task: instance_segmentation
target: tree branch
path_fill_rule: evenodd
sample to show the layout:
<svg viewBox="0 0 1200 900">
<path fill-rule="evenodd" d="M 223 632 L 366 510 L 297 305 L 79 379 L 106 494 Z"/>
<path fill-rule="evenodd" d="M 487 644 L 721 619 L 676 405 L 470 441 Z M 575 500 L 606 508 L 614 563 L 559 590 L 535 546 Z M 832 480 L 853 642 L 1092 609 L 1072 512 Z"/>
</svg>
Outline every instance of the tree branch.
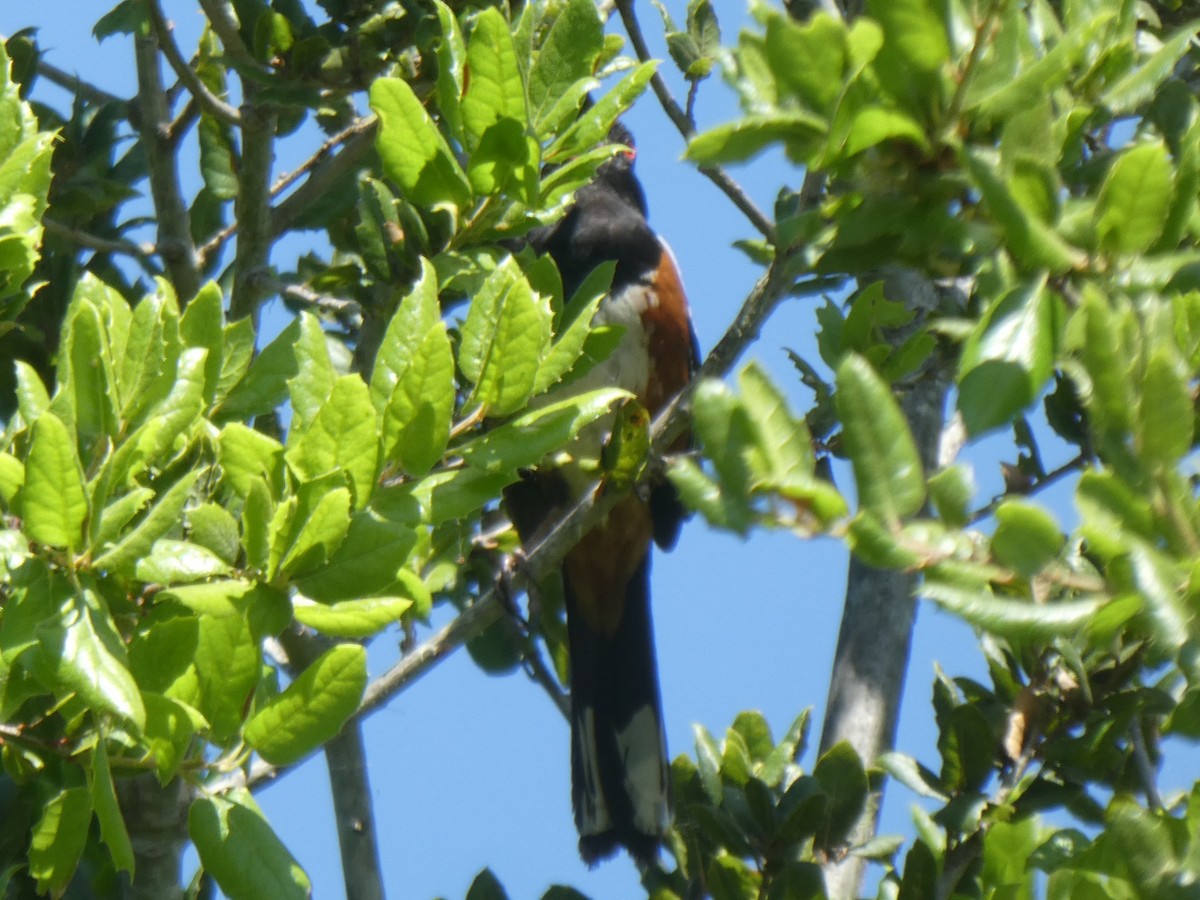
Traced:
<svg viewBox="0 0 1200 900">
<path fill-rule="evenodd" d="M 360 721 L 356 719 L 346 723 L 340 732 L 323 746 L 332 794 L 347 900 L 383 900 L 381 869 L 365 748 L 363 744 Z M 288 629 L 279 638 L 289 658 L 288 670 L 295 676 L 300 673 L 333 643 L 309 632 Z"/>
<path fill-rule="evenodd" d="M 158 56 L 158 42 L 153 34 L 135 37 L 135 52 L 138 81 L 138 125 L 148 164 L 151 192 L 158 223 L 157 249 L 164 262 L 170 279 L 182 303 L 186 303 L 198 292 L 200 279 L 195 248 L 190 231 L 190 218 L 182 196 L 176 158 L 170 131 L 170 113 L 162 84 Z"/>
<path fill-rule="evenodd" d="M 161 274 L 150 262 L 156 254 L 156 248 L 149 242 L 136 242 L 120 239 L 113 240 L 100 237 L 47 216 L 41 220 L 47 231 L 69 240 L 80 247 L 101 252 L 127 255 L 135 259 L 151 275 Z"/>
<path fill-rule="evenodd" d="M 756 229 L 771 243 L 775 243 L 775 231 L 773 222 L 758 207 L 741 186 L 719 166 L 699 166 L 698 170 L 715 184 L 747 218 Z M 674 98 L 661 75 L 656 71 L 651 79 L 651 86 L 666 114 L 687 141 L 695 134 L 695 123 Z M 653 59 L 634 11 L 632 0 L 616 0 L 615 4 L 639 60 L 643 62 Z"/>
<path fill-rule="evenodd" d="M 273 190 L 273 196 L 281 192 L 301 174 L 310 171 L 309 177 L 272 211 L 272 228 L 275 236 L 288 231 L 299 216 L 314 200 L 329 190 L 330 186 L 348 172 L 356 169 L 373 150 L 378 120 L 373 116 L 368 116 L 331 138 L 307 161 L 295 173 L 280 180 L 277 190 Z M 330 157 L 330 150 L 339 143 L 344 144 L 340 152 Z"/>
<path fill-rule="evenodd" d="M 373 116 L 365 116 L 327 140 L 313 155 L 296 169 L 282 176 L 271 186 L 270 195 L 273 200 L 306 173 L 310 173 L 308 179 L 290 196 L 272 210 L 272 234 L 277 237 L 290 229 L 291 225 L 311 202 L 325 192 L 336 179 L 359 164 L 373 143 L 378 120 Z M 211 237 L 200 249 L 200 258 L 206 262 L 240 229 L 236 220 Z M 331 155 L 334 148 L 343 143 L 347 144 L 337 155 Z"/>
<path fill-rule="evenodd" d="M 226 54 L 240 66 L 268 75 L 271 70 L 254 57 L 241 38 L 238 19 L 232 5 L 224 0 L 198 0 L 211 26 L 223 45 Z"/>
<path fill-rule="evenodd" d="M 230 303 L 230 320 L 236 320 L 248 316 L 255 317 L 261 300 L 268 292 L 270 253 L 274 239 L 270 201 L 270 180 L 273 165 L 276 115 L 269 106 L 256 104 L 257 85 L 243 76 L 242 89 L 246 100 L 241 113 L 242 154 L 238 177 L 238 192 L 235 201 L 235 217 L 238 224 L 238 237 L 234 265 L 234 275 Z"/>
<path fill-rule="evenodd" d="M 239 111 L 211 92 L 184 58 L 173 38 L 171 25 L 166 19 L 158 0 L 147 0 L 151 22 L 163 53 L 171 66 L 183 84 L 203 109 L 215 118 L 232 125 L 239 125 L 241 121 Z"/>
<path fill-rule="evenodd" d="M 835 655 L 819 752 L 823 754 L 841 741 L 848 741 L 868 767 L 893 745 L 915 621 L 917 574 L 876 568 L 851 555 L 847 577 L 845 604 Z M 955 370 L 951 360 L 934 355 L 923 374 L 899 398 L 926 471 L 936 468 L 944 418 L 945 403 Z M 887 298 L 902 301 L 917 314 L 913 324 L 892 337 L 898 346 L 940 306 L 939 288 L 919 272 L 891 266 L 881 273 Z M 856 897 L 866 863 L 862 857 L 850 855 L 825 865 L 826 888 L 832 900 Z M 863 843 L 875 834 L 882 794 L 873 794 L 848 840 L 852 847 Z"/>
<path fill-rule="evenodd" d="M 39 57 L 37 63 L 37 73 L 56 85 L 72 92 L 97 105 L 108 104 L 118 104 L 125 106 L 125 114 L 128 118 L 132 104 L 129 100 L 119 97 L 66 72 L 46 61 L 43 57 Z"/>
</svg>

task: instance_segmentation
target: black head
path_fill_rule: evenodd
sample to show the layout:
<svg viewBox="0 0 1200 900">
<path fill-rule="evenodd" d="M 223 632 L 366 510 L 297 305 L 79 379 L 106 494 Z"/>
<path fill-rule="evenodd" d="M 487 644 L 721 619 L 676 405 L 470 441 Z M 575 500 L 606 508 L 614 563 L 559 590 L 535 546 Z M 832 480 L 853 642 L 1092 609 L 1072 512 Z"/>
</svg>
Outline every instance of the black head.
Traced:
<svg viewBox="0 0 1200 900">
<path fill-rule="evenodd" d="M 618 122 L 611 127 L 608 137 L 608 143 L 624 145 L 627 149 L 620 150 L 614 157 L 607 161 L 598 169 L 594 184 L 611 190 L 637 210 L 644 219 L 647 215 L 647 205 L 643 190 L 633 171 L 636 151 L 633 135 L 622 123 Z"/>
</svg>

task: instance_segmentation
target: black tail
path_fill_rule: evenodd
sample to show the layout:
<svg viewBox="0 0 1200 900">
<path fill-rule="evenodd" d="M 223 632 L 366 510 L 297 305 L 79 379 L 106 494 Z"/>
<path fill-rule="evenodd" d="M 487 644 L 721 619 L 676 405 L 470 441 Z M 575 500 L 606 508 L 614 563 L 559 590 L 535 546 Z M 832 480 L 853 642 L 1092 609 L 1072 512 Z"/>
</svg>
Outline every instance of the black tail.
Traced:
<svg viewBox="0 0 1200 900">
<path fill-rule="evenodd" d="M 649 601 L 649 551 L 627 585 L 622 615 L 611 632 L 603 635 L 587 623 L 568 581 L 566 586 L 572 686 L 572 795 L 581 856 L 590 866 L 624 846 L 642 867 L 653 863 L 670 820 L 669 771 L 664 736 Z"/>
</svg>

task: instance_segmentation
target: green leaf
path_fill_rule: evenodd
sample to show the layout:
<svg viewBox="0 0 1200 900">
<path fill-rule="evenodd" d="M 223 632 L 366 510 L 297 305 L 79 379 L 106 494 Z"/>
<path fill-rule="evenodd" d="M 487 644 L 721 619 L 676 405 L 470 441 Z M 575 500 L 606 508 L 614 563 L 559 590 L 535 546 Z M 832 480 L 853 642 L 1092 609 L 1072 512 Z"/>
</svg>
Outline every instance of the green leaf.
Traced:
<svg viewBox="0 0 1200 900">
<path fill-rule="evenodd" d="M 602 388 L 538 408 L 488 432 L 459 448 L 459 453 L 469 465 L 491 472 L 509 472 L 518 468 L 536 464 L 549 452 L 565 445 L 587 425 L 606 413 L 616 401 L 629 396 L 628 392 L 615 388 Z"/>
<path fill-rule="evenodd" d="M 208 723 L 200 713 L 189 705 L 174 698 L 152 693 L 143 693 L 147 714 L 144 737 L 149 745 L 159 783 L 165 785 L 174 777 L 196 735 L 208 727 Z"/>
<path fill-rule="evenodd" d="M 939 883 L 939 869 L 937 861 L 928 845 L 922 841 L 916 840 L 906 855 L 897 900 L 921 900 L 936 895 Z"/>
<path fill-rule="evenodd" d="M 714 127 L 691 138 L 685 154 L 686 158 L 700 165 L 716 165 L 745 162 L 775 144 L 782 144 L 793 160 L 808 161 L 814 158 L 825 136 L 827 125 L 821 118 L 798 111 L 747 115 L 733 122 Z"/>
<path fill-rule="evenodd" d="M 1132 69 L 1117 81 L 1106 88 L 1102 96 L 1102 101 L 1114 115 L 1132 114 L 1144 103 L 1151 100 L 1160 87 L 1172 74 L 1177 64 L 1195 38 L 1196 34 L 1195 22 L 1181 28 L 1163 43 L 1139 66 Z"/>
<path fill-rule="evenodd" d="M 650 60 L 637 66 L 621 78 L 613 88 L 593 103 L 587 111 L 581 114 L 569 128 L 552 143 L 545 153 L 546 161 L 560 160 L 591 150 L 606 139 L 613 124 L 646 89 L 659 63 L 655 60 Z"/>
<path fill-rule="evenodd" d="M 970 504 L 976 493 L 972 467 L 959 463 L 939 471 L 928 479 L 927 485 L 929 496 L 941 519 L 949 525 L 962 528 L 969 522 Z"/>
<path fill-rule="evenodd" d="M 42 413 L 50 408 L 50 400 L 45 387 L 35 369 L 27 363 L 17 359 L 14 363 L 16 374 L 16 391 L 19 413 L 26 424 L 34 424 Z"/>
<path fill-rule="evenodd" d="M 615 261 L 606 261 L 592 270 L 566 304 L 565 324 L 559 323 L 557 337 L 539 366 L 533 389 L 534 394 L 540 394 L 568 376 L 584 351 L 587 340 L 592 333 L 591 323 L 597 309 L 608 292 L 615 269 Z"/>
<path fill-rule="evenodd" d="M 97 594 L 86 588 L 82 594 L 66 598 L 58 609 L 57 618 L 42 628 L 42 658 L 52 671 L 59 690 L 77 692 L 94 709 L 114 716 L 140 730 L 145 720 L 145 711 L 138 688 L 128 668 L 123 641 Z"/>
<path fill-rule="evenodd" d="M 33 423 L 30 449 L 25 464 L 25 484 L 21 492 L 21 512 L 24 530 L 30 539 L 48 545 L 72 550 L 80 546 L 82 541 L 82 527 L 88 515 L 88 501 L 84 490 L 83 475 L 77 455 L 74 437 L 66 426 L 54 413 L 46 412 Z"/>
<path fill-rule="evenodd" d="M 917 794 L 944 803 L 949 800 L 938 781 L 936 776 L 910 756 L 896 751 L 888 751 L 879 757 L 878 764 L 882 769 Z"/>
<path fill-rule="evenodd" d="M 850 125 L 839 155 L 849 157 L 870 149 L 886 141 L 897 140 L 905 141 L 923 150 L 928 150 L 929 142 L 921 125 L 906 113 L 877 106 L 868 106 L 856 113 Z"/>
<path fill-rule="evenodd" d="M 490 869 L 485 868 L 474 878 L 466 896 L 466 900 L 508 900 L 508 895 L 499 880 Z"/>
<path fill-rule="evenodd" d="M 1119 313 L 1114 311 L 1109 302 L 1098 290 L 1085 288 L 1080 309 L 1084 326 L 1084 334 L 1079 351 L 1091 382 L 1091 390 L 1087 398 L 1087 407 L 1099 432 L 1122 436 L 1131 428 L 1135 404 L 1129 375 L 1132 358 L 1131 348 L 1124 345 L 1126 307 Z"/>
<path fill-rule="evenodd" d="M 299 595 L 292 600 L 295 619 L 305 625 L 332 637 L 351 638 L 364 638 L 373 636 L 392 624 L 399 622 L 402 615 L 413 605 L 412 600 L 404 597 L 376 597 L 359 600 L 349 600 L 330 604 L 318 603 Z"/>
<path fill-rule="evenodd" d="M 1068 81 L 1076 64 L 1096 47 L 1105 43 L 1104 38 L 1115 14 L 1113 8 L 1101 4 L 1091 19 L 1065 30 L 1045 54 L 1031 63 L 1022 65 L 1014 78 L 1010 73 L 995 82 L 982 82 L 979 91 L 968 91 L 966 109 L 978 107 L 983 116 L 996 121 L 1002 121 L 1021 111 L 1035 107 Z"/>
<path fill-rule="evenodd" d="M 999 636 L 1040 640 L 1073 635 L 1082 630 L 1102 606 L 1104 601 L 1096 598 L 1038 604 L 1023 601 L 1000 598 L 985 590 L 970 590 L 948 584 L 929 581 L 921 589 L 922 594 L 936 601 L 939 605 L 964 619 L 969 623 Z"/>
<path fill-rule="evenodd" d="M 753 900 L 761 895 L 760 888 L 761 876 L 751 870 L 745 862 L 730 855 L 721 855 L 711 858 L 706 873 L 706 883 L 713 900 Z"/>
<path fill-rule="evenodd" d="M 409 201 L 419 206 L 429 207 L 446 202 L 460 208 L 465 207 L 471 200 L 470 185 L 445 140 L 407 82 L 397 78 L 379 78 L 372 83 L 369 93 L 370 106 L 379 117 L 381 125 L 375 142 L 386 173 L 402 190 Z"/>
<path fill-rule="evenodd" d="M 7 452 L 0 452 L 0 502 L 7 508 L 12 508 L 16 497 L 25 480 L 25 467 L 17 458 Z"/>
<path fill-rule="evenodd" d="M 358 706 L 367 682 L 366 649 L 356 644 L 345 644 L 332 647 L 311 664 L 279 695 L 273 698 L 249 720 L 245 729 L 244 738 L 267 762 L 277 765 L 288 765 L 298 761 L 336 735 Z"/>
<path fill-rule="evenodd" d="M 293 430 L 305 430 L 332 394 L 337 377 L 330 354 L 326 334 L 318 319 L 310 313 L 304 312 L 299 316 L 300 332 L 294 346 L 297 373 L 287 383 L 294 416 Z"/>
<path fill-rule="evenodd" d="M 219 417 L 230 419 L 242 419 L 270 412 L 286 400 L 288 395 L 288 383 L 299 371 L 295 346 L 300 339 L 301 333 L 300 319 L 294 319 L 256 357 L 245 374 L 230 391 L 218 410 Z"/>
<path fill-rule="evenodd" d="M 730 526 L 740 530 L 747 526 L 749 519 L 748 498 L 751 486 L 749 459 L 757 434 L 744 405 L 724 383 L 714 379 L 705 379 L 697 386 L 693 398 L 693 419 L 696 436 L 711 459 L 720 481 L 720 488 L 723 499 L 722 512 L 729 518 Z"/>
<path fill-rule="evenodd" d="M 180 320 L 181 336 L 187 346 L 205 349 L 207 353 L 204 374 L 204 388 L 203 393 L 206 407 L 212 404 L 217 392 L 224 356 L 224 327 L 223 300 L 219 286 L 211 282 L 202 288 L 188 304 Z"/>
<path fill-rule="evenodd" d="M 453 357 L 449 339 L 438 306 L 436 272 L 428 261 L 422 259 L 422 275 L 389 324 L 381 343 L 371 381 L 371 398 L 383 424 L 383 459 L 397 461 L 409 474 L 420 476 L 433 467 L 444 453 L 448 442 L 455 395 Z"/>
<path fill-rule="evenodd" d="M 195 484 L 206 471 L 194 470 L 189 472 L 162 494 L 137 525 L 106 550 L 94 558 L 93 567 L 97 570 L 131 570 L 138 560 L 149 552 L 157 540 L 179 525 L 185 505 Z"/>
<path fill-rule="evenodd" d="M 417 540 L 413 525 L 390 521 L 369 510 L 363 510 L 352 516 L 349 530 L 327 565 L 294 580 L 295 587 L 304 595 L 323 602 L 356 599 L 387 591 L 397 581 L 397 574 L 404 565 Z"/>
<path fill-rule="evenodd" d="M 282 480 L 283 447 L 274 439 L 239 422 L 232 422 L 224 427 L 218 436 L 218 461 L 223 481 L 240 497 L 247 497 L 254 483 L 276 485 Z"/>
<path fill-rule="evenodd" d="M 1122 152 L 1110 168 L 1100 191 L 1097 207 L 1097 230 L 1102 248 L 1110 253 L 1135 254 L 1147 250 L 1161 234 L 1172 199 L 1172 169 L 1165 146 L 1159 141 L 1139 145 Z"/>
<path fill-rule="evenodd" d="M 936 73 L 951 57 L 945 14 L 946 7 L 935 0 L 868 0 L 867 6 L 870 16 L 882 26 L 887 47 L 896 51 L 903 60 L 905 66 L 921 73 Z"/>
<path fill-rule="evenodd" d="M 451 138 L 465 147 L 466 142 L 463 130 L 460 103 L 463 92 L 464 70 L 467 53 L 460 25 L 452 10 L 441 0 L 434 0 L 442 34 L 434 49 L 438 66 L 437 90 L 438 106 Z"/>
<path fill-rule="evenodd" d="M 817 845 L 828 850 L 834 849 L 845 842 L 865 807 L 867 796 L 867 778 L 862 761 L 848 741 L 842 741 L 819 758 L 813 771 L 813 776 L 819 783 L 828 800 L 823 828 L 817 834 Z"/>
<path fill-rule="evenodd" d="M 1161 645 L 1177 652 L 1189 635 L 1194 615 L 1180 588 L 1184 581 L 1182 574 L 1155 548 L 1135 539 L 1128 556 L 1132 565 L 1134 583 L 1150 614 L 1150 623 L 1153 635 Z"/>
<path fill-rule="evenodd" d="M 557 126 L 556 117 L 550 115 L 559 100 L 580 80 L 591 76 L 604 44 L 603 25 L 592 0 L 569 0 L 554 19 L 530 68 L 529 85 L 530 117 L 538 133 L 543 133 L 546 126 Z"/>
<path fill-rule="evenodd" d="M 91 800 L 100 826 L 101 838 L 108 848 L 115 870 L 129 873 L 131 878 L 135 875 L 133 848 L 118 801 L 106 751 L 101 743 L 93 749 L 90 776 Z"/>
<path fill-rule="evenodd" d="M 178 361 L 181 343 L 178 331 L 179 314 L 172 297 L 162 292 L 157 292 L 143 298 L 134 309 L 127 336 L 125 351 L 117 363 L 117 385 L 121 397 L 120 416 L 127 423 L 140 422 L 143 414 L 166 395 L 170 388 Z"/>
<path fill-rule="evenodd" d="M 268 897 L 278 900 L 301 900 L 310 897 L 312 888 L 308 877 L 276 835 L 247 791 L 238 789 L 223 797 L 201 796 L 192 802 L 188 816 L 188 829 L 203 866 L 230 900 L 255 900 Z"/>
<path fill-rule="evenodd" d="M 91 546 L 100 547 L 116 542 L 124 529 L 155 495 L 151 488 L 137 488 L 109 503 L 102 509 L 99 515 L 94 517 L 92 530 L 93 534 Z"/>
<path fill-rule="evenodd" d="M 72 412 L 76 432 L 84 446 L 103 436 L 113 437 L 117 430 L 117 402 L 114 385 L 113 360 L 98 306 L 104 302 L 101 295 L 111 289 L 88 273 L 78 283 L 63 329 L 59 354 L 59 391 L 52 408 L 61 416 L 66 414 L 62 404 L 66 404 Z"/>
<path fill-rule="evenodd" d="M 524 84 L 510 33 L 510 27 L 503 14 L 495 8 L 486 8 L 476 19 L 468 42 L 467 70 L 470 74 L 467 90 L 460 107 L 463 123 L 469 137 L 478 142 L 491 125 L 502 119 L 514 119 L 523 133 L 527 119 Z"/>
<path fill-rule="evenodd" d="M 860 505 L 889 523 L 914 514 L 921 508 L 925 495 L 924 476 L 919 455 L 907 423 L 889 387 L 874 371 L 866 360 L 856 354 L 847 354 L 837 370 L 836 406 L 843 425 L 843 439 L 854 470 Z"/>
<path fill-rule="evenodd" d="M 350 524 L 351 496 L 347 488 L 339 487 L 332 490 L 321 489 L 315 499 L 303 498 L 295 516 L 299 526 L 292 541 L 280 559 L 276 574 L 300 573 L 324 565 L 340 544 L 347 532 Z"/>
<path fill-rule="evenodd" d="M 291 468 L 302 478 L 310 481 L 332 472 L 343 472 L 349 479 L 356 508 L 364 507 L 374 487 L 378 458 L 378 437 L 375 414 L 368 388 L 357 374 L 338 377 L 327 401 L 322 405 L 310 425 L 300 433 L 297 440 L 292 440 L 297 434 L 296 428 L 290 433 L 285 458 Z"/>
<path fill-rule="evenodd" d="M 83 787 L 71 787 L 60 790 L 45 803 L 41 816 L 33 829 L 29 850 L 29 872 L 37 881 L 39 894 L 61 893 L 70 881 L 80 861 L 87 839 L 92 812 L 92 803 L 87 789 Z"/>
<path fill-rule="evenodd" d="M 173 600 L 183 605 L 197 614 L 218 617 L 223 617 L 241 614 L 244 606 L 237 601 L 253 590 L 255 585 L 251 582 L 233 579 L 227 579 L 188 585 L 175 585 L 167 586 L 156 595 L 156 599 Z"/>
<path fill-rule="evenodd" d="M 1152 465 L 1171 466 L 1188 454 L 1192 444 L 1194 420 L 1192 397 L 1187 370 L 1172 347 L 1163 344 L 1155 349 L 1147 362 L 1138 411 L 1136 445 L 1142 456 Z"/>
<path fill-rule="evenodd" d="M 155 541 L 148 553 L 137 559 L 134 570 L 138 579 L 149 584 L 168 584 L 189 583 L 230 574 L 231 567 L 205 547 L 186 541 L 162 538 Z"/>
<path fill-rule="evenodd" d="M 459 355 L 459 365 L 464 374 L 474 385 L 469 404 L 481 407 L 493 416 L 508 415 L 522 408 L 532 394 L 539 366 L 550 344 L 552 316 L 548 301 L 535 293 L 513 257 L 508 256 L 490 273 L 473 300 L 462 328 Z"/>
<path fill-rule="evenodd" d="M 1064 537 L 1057 523 L 1051 515 L 1039 506 L 1017 499 L 1009 499 L 1000 504 L 995 513 L 997 524 L 991 543 L 992 551 L 1000 561 L 1025 577 L 1031 577 L 1040 571 L 1057 556 L 1064 542 Z"/>
<path fill-rule="evenodd" d="M 751 363 L 738 375 L 738 383 L 747 413 L 757 433 L 755 446 L 762 470 L 759 476 L 773 486 L 796 484 L 805 486 L 812 480 L 815 464 L 811 435 L 804 420 L 795 418 L 791 413 L 783 395 L 756 363 Z"/>
<path fill-rule="evenodd" d="M 211 737 L 218 742 L 224 741 L 236 732 L 242 723 L 249 700 L 258 682 L 261 664 L 259 646 L 244 615 L 221 617 L 199 616 L 199 631 L 194 660 L 198 682 L 198 697 L 195 705 L 211 726 Z"/>
<path fill-rule="evenodd" d="M 963 161 L 968 172 L 1003 235 L 1004 245 L 1016 261 L 1029 270 L 1045 269 L 1056 274 L 1083 267 L 1085 260 L 1083 253 L 1070 245 L 1034 213 L 1021 205 L 1000 172 L 998 158 L 989 151 L 966 149 Z"/>
<path fill-rule="evenodd" d="M 1046 289 L 1046 277 L 1042 276 L 1025 282 L 999 297 L 980 320 L 965 343 L 961 357 L 958 405 L 970 434 L 975 435 L 1006 424 L 1022 409 L 1031 404 L 1051 376 L 1062 329 L 1063 305 L 1057 294 Z"/>
<path fill-rule="evenodd" d="M 765 50 L 769 64 L 781 88 L 789 91 L 809 110 L 821 117 L 813 121 L 823 122 L 829 117 L 842 90 L 847 60 L 847 31 L 845 23 L 823 11 L 818 11 L 803 25 L 783 15 L 772 15 L 767 22 L 765 32 Z"/>
<path fill-rule="evenodd" d="M 416 500 L 420 507 L 420 522 L 435 527 L 441 524 L 472 518 L 492 500 L 500 496 L 503 488 L 518 479 L 514 469 L 507 468 L 495 473 L 470 467 L 439 471 L 430 475 L 410 487 L 402 488 L 408 497 Z"/>
<path fill-rule="evenodd" d="M 240 553 L 239 529 L 237 520 L 223 507 L 215 503 L 205 503 L 187 510 L 187 523 L 190 539 L 195 543 L 209 550 L 226 563 L 234 566 Z"/>
</svg>

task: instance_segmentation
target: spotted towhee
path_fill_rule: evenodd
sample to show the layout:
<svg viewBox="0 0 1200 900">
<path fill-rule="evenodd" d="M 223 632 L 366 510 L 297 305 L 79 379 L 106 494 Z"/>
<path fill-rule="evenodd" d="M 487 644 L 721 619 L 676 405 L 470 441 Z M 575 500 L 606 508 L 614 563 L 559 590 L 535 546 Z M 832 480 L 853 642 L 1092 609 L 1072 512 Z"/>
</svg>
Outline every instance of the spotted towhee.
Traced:
<svg viewBox="0 0 1200 900">
<path fill-rule="evenodd" d="M 628 494 L 565 558 L 562 568 L 567 615 L 571 682 L 572 799 L 582 858 L 591 865 L 623 846 L 643 866 L 653 862 L 670 819 L 669 777 L 649 604 L 650 541 L 668 549 L 675 542 L 684 512 L 671 486 L 665 482 L 645 492 Z M 611 286 L 592 323 L 623 329 L 618 348 L 585 375 L 556 389 L 552 399 L 614 384 L 630 391 L 652 416 L 688 383 L 698 362 L 697 345 L 677 267 L 670 251 L 648 225 L 645 196 L 634 174 L 631 135 L 618 124 L 608 140 L 628 146 L 600 168 L 593 182 L 580 189 L 563 219 L 532 234 L 531 246 L 555 260 L 568 298 L 596 266 L 609 260 L 617 263 Z M 527 472 L 506 493 L 507 510 L 525 542 L 578 499 L 596 478 L 573 464 Z M 572 446 L 572 458 L 597 458 L 614 422 L 611 416 L 598 428 L 588 429 Z"/>
</svg>

